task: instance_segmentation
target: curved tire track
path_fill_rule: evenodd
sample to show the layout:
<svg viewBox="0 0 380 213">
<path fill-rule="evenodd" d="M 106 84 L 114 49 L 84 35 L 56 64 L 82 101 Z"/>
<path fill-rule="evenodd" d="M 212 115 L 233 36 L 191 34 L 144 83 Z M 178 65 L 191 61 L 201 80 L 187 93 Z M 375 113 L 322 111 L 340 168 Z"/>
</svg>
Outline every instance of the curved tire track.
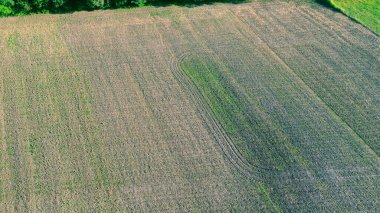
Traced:
<svg viewBox="0 0 380 213">
<path fill-rule="evenodd" d="M 247 177 L 253 179 L 257 180 L 267 176 L 267 175 L 278 172 L 277 170 L 270 168 L 266 168 L 256 164 L 252 164 L 247 161 L 241 154 L 230 137 L 229 137 L 224 129 L 220 123 L 216 118 L 210 107 L 207 103 L 203 94 L 199 90 L 195 84 L 183 71 L 180 65 L 185 58 L 193 54 L 187 53 L 183 53 L 177 58 L 172 58 L 172 62 L 171 64 L 174 76 L 179 83 L 184 89 L 188 91 L 193 101 L 197 108 L 201 113 L 202 118 L 207 125 L 208 129 L 209 129 L 228 160 L 238 171 Z"/>
</svg>

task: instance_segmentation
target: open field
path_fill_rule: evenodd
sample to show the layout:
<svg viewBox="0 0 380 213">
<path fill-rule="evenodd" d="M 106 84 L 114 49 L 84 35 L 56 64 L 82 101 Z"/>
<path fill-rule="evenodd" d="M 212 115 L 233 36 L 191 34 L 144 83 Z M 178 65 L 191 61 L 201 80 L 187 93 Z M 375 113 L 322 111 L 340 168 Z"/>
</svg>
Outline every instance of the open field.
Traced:
<svg viewBox="0 0 380 213">
<path fill-rule="evenodd" d="M 274 1 L 266 3 L 252 3 L 236 5 L 221 4 L 191 8 L 176 7 L 88 12 L 82 12 L 66 15 L 38 15 L 0 19 L 0 126 L 1 130 L 0 169 L 0 212 L 157 211 L 237 210 L 246 212 L 359 211 L 380 212 L 380 40 L 378 36 L 341 14 L 315 4 Z"/>
<path fill-rule="evenodd" d="M 379 35 L 380 35 L 380 0 L 354 0 L 356 1 L 348 0 L 329 0 L 333 6 L 337 8 L 349 16 L 353 18 L 366 26 L 371 29 Z"/>
</svg>

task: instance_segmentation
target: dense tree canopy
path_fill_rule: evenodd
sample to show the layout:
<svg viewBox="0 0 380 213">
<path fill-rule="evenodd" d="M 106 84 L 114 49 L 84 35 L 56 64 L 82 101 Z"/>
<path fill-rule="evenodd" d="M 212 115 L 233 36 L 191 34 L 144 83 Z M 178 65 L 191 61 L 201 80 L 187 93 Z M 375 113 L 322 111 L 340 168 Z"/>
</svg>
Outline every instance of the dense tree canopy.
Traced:
<svg viewBox="0 0 380 213">
<path fill-rule="evenodd" d="M 200 4 L 214 2 L 218 2 L 239 3 L 244 2 L 250 0 L 0 0 L 0 17 L 4 16 L 19 15 L 34 13 L 57 13 L 73 11 L 80 10 L 88 10 L 103 9 L 114 8 L 129 7 L 149 5 L 166 5 L 170 4 L 189 5 Z"/>
<path fill-rule="evenodd" d="M 5 16 L 19 14 L 25 14 L 35 12 L 56 12 L 74 10 L 88 10 L 106 8 L 112 8 L 130 6 L 141 6 L 148 2 L 146 0 L 0 0 L 0 16 Z"/>
</svg>

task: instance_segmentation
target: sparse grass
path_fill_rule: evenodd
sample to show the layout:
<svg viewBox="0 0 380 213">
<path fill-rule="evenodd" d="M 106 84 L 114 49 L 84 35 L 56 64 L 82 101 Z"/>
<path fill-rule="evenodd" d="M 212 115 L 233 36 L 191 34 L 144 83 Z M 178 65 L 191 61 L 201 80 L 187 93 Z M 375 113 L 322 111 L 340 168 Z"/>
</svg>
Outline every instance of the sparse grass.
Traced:
<svg viewBox="0 0 380 213">
<path fill-rule="evenodd" d="M 152 16 L 167 17 L 171 16 L 174 12 L 173 10 L 169 9 L 165 10 L 154 10 L 150 12 L 151 17 Z"/>
<path fill-rule="evenodd" d="M 14 49 L 18 47 L 19 43 L 19 33 L 17 32 L 13 32 L 15 33 L 12 33 L 9 37 L 7 41 L 8 47 L 14 50 Z"/>
<path fill-rule="evenodd" d="M 0 212 L 84 212 L 88 211 L 113 212 L 138 211 L 167 212 L 217 211 L 264 212 L 299 212 L 350 211 L 379 212 L 379 124 L 380 104 L 377 92 L 380 86 L 378 37 L 366 31 L 355 30 L 357 25 L 340 14 L 317 5 L 297 4 L 276 1 L 263 3 L 210 5 L 193 8 L 174 7 L 160 8 L 142 8 L 131 11 L 109 11 L 85 12 L 63 15 L 40 15 L 0 19 L 0 136 Z"/>
<path fill-rule="evenodd" d="M 181 65 L 183 70 L 192 80 L 203 95 L 217 120 L 221 122 L 228 135 L 233 139 L 235 144 L 244 157 L 252 164 L 270 170 L 278 170 L 283 171 L 294 160 L 292 156 L 300 156 L 299 150 L 290 143 L 288 138 L 283 132 L 279 131 L 279 127 L 271 120 L 267 120 L 268 116 L 264 111 L 256 112 L 251 111 L 250 108 L 252 103 L 248 103 L 240 93 L 231 85 L 225 77 L 221 75 L 220 67 L 216 64 L 203 56 L 202 58 L 196 57 L 186 58 Z M 260 109 L 259 104 L 254 109 Z"/>
</svg>

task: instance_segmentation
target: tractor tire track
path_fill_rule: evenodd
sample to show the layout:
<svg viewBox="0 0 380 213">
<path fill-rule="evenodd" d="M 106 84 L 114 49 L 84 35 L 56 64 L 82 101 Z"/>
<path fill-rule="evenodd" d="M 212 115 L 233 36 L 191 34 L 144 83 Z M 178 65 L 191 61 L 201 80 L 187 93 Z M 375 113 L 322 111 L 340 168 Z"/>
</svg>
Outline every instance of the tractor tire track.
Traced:
<svg viewBox="0 0 380 213">
<path fill-rule="evenodd" d="M 190 96 L 200 113 L 200 114 L 207 125 L 207 127 L 210 131 L 229 162 L 241 173 L 247 177 L 251 179 L 257 180 L 261 180 L 269 174 L 276 172 L 274 169 L 266 168 L 256 164 L 252 164 L 247 161 L 241 154 L 235 145 L 232 139 L 229 137 L 219 121 L 216 120 L 215 116 L 210 107 L 205 100 L 205 97 L 201 93 L 197 87 L 181 69 L 180 65 L 183 60 L 191 54 L 189 53 L 183 53 L 177 58 L 172 58 L 172 69 L 174 76 L 179 83 L 184 89 L 188 91 Z"/>
</svg>

